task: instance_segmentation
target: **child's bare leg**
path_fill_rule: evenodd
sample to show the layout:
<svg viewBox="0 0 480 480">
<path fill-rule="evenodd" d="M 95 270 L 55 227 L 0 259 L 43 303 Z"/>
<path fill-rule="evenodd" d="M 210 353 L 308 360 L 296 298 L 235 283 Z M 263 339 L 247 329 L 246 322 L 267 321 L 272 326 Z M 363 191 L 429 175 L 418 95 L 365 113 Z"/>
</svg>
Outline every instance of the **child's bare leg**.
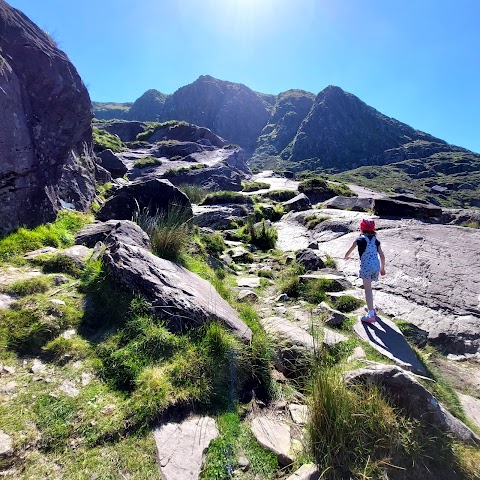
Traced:
<svg viewBox="0 0 480 480">
<path fill-rule="evenodd" d="M 374 310 L 373 293 L 372 286 L 372 282 L 371 280 L 363 279 L 364 291 L 368 310 Z"/>
</svg>

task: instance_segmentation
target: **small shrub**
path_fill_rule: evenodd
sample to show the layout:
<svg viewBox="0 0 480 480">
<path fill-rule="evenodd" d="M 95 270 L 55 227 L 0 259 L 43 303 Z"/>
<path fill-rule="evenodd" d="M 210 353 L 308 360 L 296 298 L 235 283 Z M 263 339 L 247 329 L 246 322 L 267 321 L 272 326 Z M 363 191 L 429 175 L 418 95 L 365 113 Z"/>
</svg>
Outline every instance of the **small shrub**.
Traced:
<svg viewBox="0 0 480 480">
<path fill-rule="evenodd" d="M 220 192 L 215 192 L 207 195 L 201 203 L 201 205 L 207 205 L 230 204 L 252 204 L 253 200 L 248 196 L 243 195 L 242 193 L 230 191 L 222 191 Z"/>
<path fill-rule="evenodd" d="M 307 229 L 311 230 L 311 229 L 315 228 L 316 225 L 330 219 L 332 217 L 326 216 L 318 216 L 314 214 L 311 214 L 306 216 L 304 220 L 305 220 L 307 228 Z"/>
<path fill-rule="evenodd" d="M 334 308 L 344 313 L 348 313 L 353 311 L 357 309 L 362 306 L 364 302 L 360 300 L 355 297 L 348 295 L 344 295 L 335 298 L 332 301 Z"/>
<path fill-rule="evenodd" d="M 205 247 L 207 253 L 211 255 L 215 255 L 217 256 L 221 254 L 227 247 L 224 240 L 222 236 L 218 231 L 210 235 L 204 234 L 200 237 L 201 241 Z"/>
<path fill-rule="evenodd" d="M 248 222 L 245 228 L 248 235 L 248 243 L 254 245 L 260 249 L 266 251 L 275 248 L 276 240 L 277 242 L 278 234 L 276 228 L 273 226 L 266 225 L 263 220 L 260 225 L 256 225 L 252 222 Z"/>
<path fill-rule="evenodd" d="M 262 197 L 270 199 L 274 201 L 281 202 L 287 201 L 295 197 L 298 193 L 297 191 L 287 190 L 271 190 L 273 191 L 266 192 L 261 195 Z"/>
<path fill-rule="evenodd" d="M 284 209 L 281 204 L 269 205 L 265 205 L 256 203 L 254 207 L 254 213 L 256 222 L 263 220 L 268 220 L 275 221 L 280 220 L 284 213 Z"/>
<path fill-rule="evenodd" d="M 300 294 L 300 286 L 299 275 L 305 274 L 305 270 L 303 266 L 299 264 L 293 264 L 285 269 L 282 274 L 278 283 L 278 288 L 280 292 L 285 294 L 292 298 L 298 298 Z"/>
<path fill-rule="evenodd" d="M 326 268 L 337 269 L 337 264 L 335 260 L 328 254 L 327 253 L 326 258 L 324 261 L 324 264 Z"/>
<path fill-rule="evenodd" d="M 145 168 L 153 166 L 158 166 L 162 164 L 162 161 L 159 159 L 151 156 L 147 156 L 140 159 L 134 162 L 134 167 L 142 169 L 143 168 Z"/>
<path fill-rule="evenodd" d="M 201 204 L 204 198 L 208 195 L 209 191 L 206 189 L 198 185 L 182 184 L 177 187 L 180 191 L 186 194 L 192 204 Z"/>
<path fill-rule="evenodd" d="M 46 254 L 40 255 L 30 261 L 33 263 L 41 266 L 44 273 L 64 273 L 76 277 L 80 275 L 82 268 L 77 262 L 70 257 L 60 253 L 58 254 Z"/>
<path fill-rule="evenodd" d="M 87 356 L 89 349 L 89 342 L 76 335 L 71 338 L 67 338 L 60 336 L 52 340 L 42 347 L 42 351 L 51 359 L 55 361 L 62 361 L 67 355 L 70 360 L 78 360 Z"/>
<path fill-rule="evenodd" d="M 163 175 L 166 178 L 170 178 L 174 177 L 178 175 L 187 173 L 193 170 L 197 170 L 206 168 L 207 167 L 205 164 L 197 163 L 198 164 L 194 164 L 187 167 L 173 168 L 168 169 Z"/>
<path fill-rule="evenodd" d="M 189 211 L 184 207 L 180 205 L 171 204 L 166 211 L 157 213 L 152 216 L 147 209 L 135 216 L 135 221 L 149 236 L 152 244 L 153 252 L 159 257 L 174 261 L 180 261 L 183 254 L 190 239 L 191 225 L 191 219 Z"/>
<path fill-rule="evenodd" d="M 242 190 L 245 192 L 250 192 L 259 190 L 263 189 L 267 189 L 270 188 L 270 184 L 265 182 L 251 182 L 249 183 L 242 183 Z"/>
</svg>

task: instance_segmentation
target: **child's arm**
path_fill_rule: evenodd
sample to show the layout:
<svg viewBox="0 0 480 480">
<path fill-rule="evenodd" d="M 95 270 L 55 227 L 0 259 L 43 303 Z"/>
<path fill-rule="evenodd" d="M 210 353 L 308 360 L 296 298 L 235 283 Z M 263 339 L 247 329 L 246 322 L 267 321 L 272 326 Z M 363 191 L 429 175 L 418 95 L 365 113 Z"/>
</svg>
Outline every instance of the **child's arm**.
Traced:
<svg viewBox="0 0 480 480">
<path fill-rule="evenodd" d="M 378 246 L 378 251 L 380 259 L 381 264 L 380 269 L 380 273 L 383 277 L 386 274 L 385 269 L 385 256 L 381 247 L 382 246 Z"/>
<path fill-rule="evenodd" d="M 356 248 L 357 244 L 356 240 L 355 240 L 350 248 L 346 253 L 344 257 L 344 260 L 348 260 L 350 256 L 350 255 L 353 251 Z"/>
</svg>

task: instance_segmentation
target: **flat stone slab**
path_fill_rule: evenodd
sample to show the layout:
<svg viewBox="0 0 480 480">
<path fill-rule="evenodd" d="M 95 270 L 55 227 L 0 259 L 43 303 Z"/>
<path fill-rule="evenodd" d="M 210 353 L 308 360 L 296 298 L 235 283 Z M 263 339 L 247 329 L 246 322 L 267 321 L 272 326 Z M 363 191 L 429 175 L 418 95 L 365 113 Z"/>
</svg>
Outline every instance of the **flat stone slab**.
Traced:
<svg viewBox="0 0 480 480">
<path fill-rule="evenodd" d="M 401 332 L 394 322 L 381 318 L 377 314 L 375 323 L 366 323 L 362 322 L 358 319 L 354 327 L 355 333 L 363 340 L 369 343 L 374 349 L 400 366 L 405 369 L 421 375 L 427 375 L 423 366 Z"/>
<path fill-rule="evenodd" d="M 297 404 L 289 404 L 288 408 L 293 421 L 293 422 L 297 424 L 302 425 L 306 424 L 308 419 L 308 409 L 307 405 Z"/>
<path fill-rule="evenodd" d="M 464 411 L 467 418 L 476 425 L 480 427 L 480 400 L 474 397 L 457 392 L 460 401 Z"/>
<path fill-rule="evenodd" d="M 333 330 L 327 329 L 329 328 L 324 328 L 323 344 L 326 346 L 332 346 L 344 341 L 345 341 L 349 338 L 343 334 Z"/>
<path fill-rule="evenodd" d="M 253 288 L 260 287 L 260 278 L 258 277 L 243 277 L 237 279 L 237 284 L 239 287 L 246 288 Z"/>
<path fill-rule="evenodd" d="M 294 459 L 294 457 L 291 451 L 292 445 L 290 427 L 287 423 L 277 420 L 273 420 L 266 417 L 255 417 L 251 423 L 251 429 L 253 434 L 257 440 L 262 446 L 276 455 L 281 465 L 288 465 L 292 463 Z"/>
<path fill-rule="evenodd" d="M 17 300 L 13 297 L 9 295 L 0 293 L 0 309 L 8 309 L 10 305 L 16 301 Z"/>
<path fill-rule="evenodd" d="M 160 473 L 160 477 L 164 480 L 196 480 L 199 478 L 203 462 L 203 456 L 211 441 L 219 436 L 218 428 L 214 419 L 210 417 L 195 417 L 187 420 L 181 423 L 168 423 L 157 428 L 153 432 L 157 450 L 157 457 Z"/>
</svg>

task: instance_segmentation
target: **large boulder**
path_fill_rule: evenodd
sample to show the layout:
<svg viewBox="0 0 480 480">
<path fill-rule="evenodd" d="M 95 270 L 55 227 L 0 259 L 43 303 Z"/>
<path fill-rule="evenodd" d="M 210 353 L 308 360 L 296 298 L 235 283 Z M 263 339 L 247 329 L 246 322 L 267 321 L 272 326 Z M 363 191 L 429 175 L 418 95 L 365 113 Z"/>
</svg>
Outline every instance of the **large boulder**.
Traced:
<svg viewBox="0 0 480 480">
<path fill-rule="evenodd" d="M 127 167 L 120 158 L 115 155 L 112 150 L 106 149 L 101 152 L 97 155 L 100 160 L 101 166 L 108 171 L 109 171 L 113 178 L 123 177 L 128 171 Z"/>
<path fill-rule="evenodd" d="M 167 260 L 157 257 L 145 249 L 137 246 L 128 245 L 119 241 L 111 243 L 102 260 L 110 277 L 126 289 L 140 295 L 150 303 L 153 313 L 165 321 L 171 330 L 180 331 L 185 328 L 198 326 L 213 319 L 218 321 L 243 341 L 247 342 L 251 340 L 252 332 L 240 319 L 236 311 L 222 298 L 211 284 L 183 267 Z"/>
<path fill-rule="evenodd" d="M 351 383 L 373 383 L 382 387 L 395 405 L 407 411 L 410 415 L 439 429 L 452 435 L 456 438 L 467 443 L 479 445 L 480 439 L 473 431 L 444 408 L 433 395 L 414 378 L 400 367 L 388 365 L 380 365 L 370 368 L 360 369 L 346 374 L 347 381 Z"/>
<path fill-rule="evenodd" d="M 300 193 L 300 194 L 289 200 L 282 203 L 283 207 L 284 207 L 285 211 L 296 211 L 294 212 L 309 210 L 312 206 L 310 200 L 304 193 Z"/>
<path fill-rule="evenodd" d="M 64 206 L 72 206 L 80 211 L 88 209 L 95 194 L 94 184 L 95 166 L 93 159 L 91 121 L 91 105 L 89 95 L 74 66 L 48 35 L 34 24 L 21 12 L 11 7 L 5 2 L 0 2 L 0 22 L 2 26 L 0 68 L 0 233 L 5 233 L 23 225 L 31 227 L 54 219 L 58 211 Z"/>
<path fill-rule="evenodd" d="M 108 199 L 98 212 L 97 217 L 99 220 L 106 221 L 111 219 L 126 220 L 131 220 L 137 211 L 141 212 L 148 209 L 151 214 L 167 211 L 172 205 L 183 208 L 185 216 L 189 218 L 193 216 L 190 202 L 187 196 L 175 187 L 168 180 L 155 178 L 151 179 L 140 179 L 119 188 L 113 196 Z"/>
</svg>

